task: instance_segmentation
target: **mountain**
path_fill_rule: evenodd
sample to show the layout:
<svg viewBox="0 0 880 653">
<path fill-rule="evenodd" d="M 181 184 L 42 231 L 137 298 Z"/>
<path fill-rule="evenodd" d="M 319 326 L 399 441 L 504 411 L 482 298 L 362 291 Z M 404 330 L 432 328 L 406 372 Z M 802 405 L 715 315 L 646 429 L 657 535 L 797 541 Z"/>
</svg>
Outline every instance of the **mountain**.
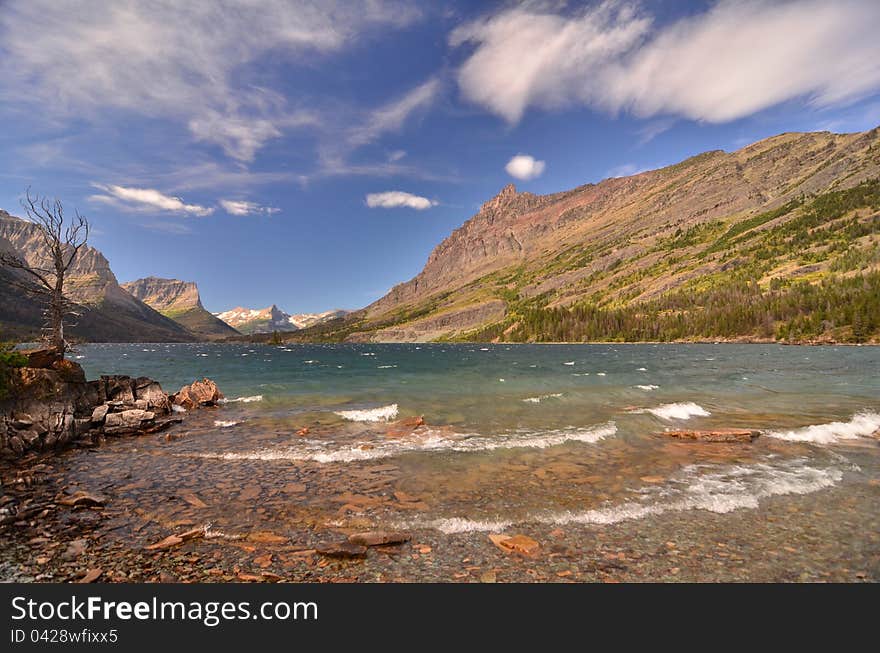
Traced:
<svg viewBox="0 0 880 653">
<path fill-rule="evenodd" d="M 218 318 L 243 334 L 271 333 L 275 331 L 284 332 L 294 331 L 326 322 L 347 315 L 349 311 L 341 310 L 332 310 L 320 313 L 307 313 L 291 315 L 286 313 L 274 305 L 263 309 L 251 309 L 239 307 L 227 311 L 213 314 Z"/>
<path fill-rule="evenodd" d="M 195 283 L 154 277 L 153 276 L 122 284 L 122 288 L 163 315 L 177 322 L 196 335 L 211 339 L 239 335 L 236 330 L 207 311 L 202 305 L 198 289 Z"/>
<path fill-rule="evenodd" d="M 88 246 L 82 249 L 68 272 L 66 290 L 69 297 L 81 306 L 82 314 L 67 331 L 74 339 L 94 341 L 154 341 L 179 342 L 192 341 L 197 338 L 182 326 L 157 312 L 121 288 L 106 259 L 100 251 Z M 4 334 L 27 337 L 39 334 L 42 324 L 41 308 L 7 282 L 13 277 L 24 278 L 21 271 L 0 268 L 0 329 Z M 0 246 L 15 252 L 32 265 L 42 265 L 43 243 L 36 227 L 31 223 L 0 210 Z"/>
<path fill-rule="evenodd" d="M 405 341 L 447 339 L 535 341 L 559 340 L 784 339 L 880 340 L 880 255 L 877 242 L 880 223 L 880 127 L 860 134 L 786 133 L 754 143 L 735 152 L 709 151 L 671 166 L 548 195 L 536 195 L 508 186 L 434 249 L 421 272 L 374 303 L 327 329 L 313 330 L 316 340 Z"/>
</svg>

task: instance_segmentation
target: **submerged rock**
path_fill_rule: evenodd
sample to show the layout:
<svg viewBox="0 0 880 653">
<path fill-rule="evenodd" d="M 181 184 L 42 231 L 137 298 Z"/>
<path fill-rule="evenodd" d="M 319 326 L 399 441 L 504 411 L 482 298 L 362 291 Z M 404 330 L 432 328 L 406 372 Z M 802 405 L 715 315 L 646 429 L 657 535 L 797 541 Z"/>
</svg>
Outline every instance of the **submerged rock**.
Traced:
<svg viewBox="0 0 880 653">
<path fill-rule="evenodd" d="M 537 555 L 541 548 L 539 543 L 530 537 L 520 534 L 512 536 L 497 534 L 489 534 L 490 541 L 503 551 L 507 553 L 517 553 L 531 557 Z"/>
<path fill-rule="evenodd" d="M 361 544 L 357 544 L 346 541 L 327 543 L 316 547 L 316 552 L 327 557 L 341 558 L 345 558 L 349 559 L 366 557 L 367 551 L 367 547 Z"/>
<path fill-rule="evenodd" d="M 411 536 L 405 533 L 399 532 L 374 531 L 368 532 L 356 533 L 349 536 L 348 541 L 353 544 L 367 546 L 374 546 L 405 543 L 410 540 Z"/>
<path fill-rule="evenodd" d="M 664 435 L 678 439 L 699 441 L 706 442 L 751 442 L 761 435 L 758 430 L 744 429 L 736 429 L 728 428 L 726 429 L 702 430 L 681 430 L 665 431 Z"/>
</svg>

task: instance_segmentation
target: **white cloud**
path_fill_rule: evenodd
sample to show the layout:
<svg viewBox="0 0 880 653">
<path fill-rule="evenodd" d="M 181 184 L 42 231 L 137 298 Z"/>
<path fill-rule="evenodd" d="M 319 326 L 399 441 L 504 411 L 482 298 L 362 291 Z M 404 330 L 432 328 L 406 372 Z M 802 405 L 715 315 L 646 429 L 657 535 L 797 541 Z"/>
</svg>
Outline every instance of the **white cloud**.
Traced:
<svg viewBox="0 0 880 653">
<path fill-rule="evenodd" d="M 545 166 L 545 162 L 525 154 L 518 154 L 509 160 L 505 167 L 506 172 L 511 176 L 517 179 L 524 180 L 530 180 L 538 177 L 544 172 Z"/>
<path fill-rule="evenodd" d="M 438 204 L 433 200 L 402 191 L 389 191 L 378 193 L 371 193 L 366 196 L 366 203 L 369 208 L 393 208 L 406 207 L 418 210 L 425 210 Z"/>
<path fill-rule="evenodd" d="M 394 100 L 371 111 L 362 124 L 352 129 L 349 134 L 349 144 L 356 147 L 372 142 L 382 134 L 400 129 L 411 115 L 431 104 L 441 89 L 440 79 L 431 78 Z"/>
<path fill-rule="evenodd" d="M 95 187 L 104 191 L 107 195 L 93 195 L 89 197 L 90 200 L 114 204 L 130 208 L 149 209 L 157 209 L 163 211 L 188 214 L 203 217 L 213 213 L 215 208 L 207 207 L 196 204 L 186 204 L 182 199 L 164 194 L 154 189 L 126 187 L 114 185 L 107 185 L 95 184 Z"/>
<path fill-rule="evenodd" d="M 609 0 L 595 8 L 564 16 L 530 8 L 513 8 L 453 30 L 450 44 L 476 43 L 476 49 L 458 71 L 458 84 L 465 97 L 515 124 L 529 107 L 552 109 L 581 105 L 613 112 L 628 111 L 642 117 L 665 114 L 712 122 L 731 121 L 791 99 L 804 97 L 815 106 L 824 107 L 855 101 L 880 90 L 880 60 L 876 38 L 880 25 L 880 3 L 856 0 L 743 0 L 722 0 L 706 11 L 655 29 L 653 18 L 628 3 Z"/>
<path fill-rule="evenodd" d="M 389 163 L 393 163 L 398 161 L 403 158 L 407 155 L 407 151 L 400 149 L 393 151 L 389 153 L 387 158 Z"/>
<path fill-rule="evenodd" d="M 269 215 L 280 212 L 280 209 L 275 207 L 262 206 L 254 202 L 242 200 L 232 200 L 222 199 L 218 202 L 228 214 L 239 216 L 243 216 L 255 214 L 265 214 Z"/>
<path fill-rule="evenodd" d="M 0 42 L 4 51 L 0 61 L 0 104 L 38 106 L 41 112 L 99 121 L 108 110 L 124 110 L 147 116 L 174 120 L 188 127 L 195 138 L 219 145 L 230 157 L 249 162 L 260 147 L 296 120 L 300 108 L 290 106 L 283 96 L 264 87 L 267 77 L 254 73 L 261 59 L 271 53 L 279 62 L 314 65 L 317 57 L 345 49 L 367 32 L 381 33 L 413 23 L 423 10 L 403 0 L 369 0 L 354 10 L 346 0 L 226 0 L 222 2 L 178 2 L 139 0 L 112 3 L 41 0 L 4 0 L 0 20 Z"/>
</svg>

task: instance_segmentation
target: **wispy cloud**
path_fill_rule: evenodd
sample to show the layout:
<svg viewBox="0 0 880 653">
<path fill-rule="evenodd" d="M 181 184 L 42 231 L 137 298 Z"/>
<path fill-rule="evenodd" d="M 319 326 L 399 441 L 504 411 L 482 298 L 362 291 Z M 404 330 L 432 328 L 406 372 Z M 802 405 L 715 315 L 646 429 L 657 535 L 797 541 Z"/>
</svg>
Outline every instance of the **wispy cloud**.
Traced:
<svg viewBox="0 0 880 653">
<path fill-rule="evenodd" d="M 135 0 L 109 4 L 88 2 L 60 3 L 50 0 L 7 0 L 0 15 L 0 40 L 5 54 L 0 59 L 0 100 L 7 105 L 30 104 L 54 115 L 89 119 L 96 122 L 108 111 L 121 110 L 144 116 L 171 119 L 187 127 L 195 139 L 214 144 L 238 161 L 250 162 L 265 143 L 279 136 L 285 128 L 302 125 L 302 108 L 266 86 L 266 77 L 253 74 L 255 63 L 268 54 L 281 53 L 285 62 L 311 64 L 315 57 L 343 50 L 365 34 L 406 26 L 419 19 L 423 11 L 416 5 L 399 0 L 370 0 L 354 10 L 345 0 L 269 0 L 256 5 L 248 0 L 182 3 Z"/>
<path fill-rule="evenodd" d="M 388 132 L 399 130 L 413 114 L 431 104 L 440 90 L 441 84 L 438 78 L 431 78 L 412 89 L 396 99 L 369 112 L 363 122 L 351 129 L 348 135 L 348 142 L 355 147 L 375 141 L 380 136 Z"/>
<path fill-rule="evenodd" d="M 410 208 L 417 210 L 424 210 L 432 207 L 438 204 L 438 202 L 427 198 L 402 191 L 388 191 L 384 192 L 367 194 L 365 202 L 369 208 L 399 208 L 403 207 Z"/>
<path fill-rule="evenodd" d="M 530 180 L 539 177 L 544 171 L 546 166 L 545 161 L 537 160 L 530 155 L 524 154 L 518 154 L 509 160 L 505 167 L 506 172 L 511 176 L 520 180 Z"/>
<path fill-rule="evenodd" d="M 243 216 L 259 214 L 271 215 L 280 212 L 280 208 L 259 205 L 258 203 L 244 200 L 235 200 L 221 199 L 219 203 L 227 213 L 237 216 Z"/>
<path fill-rule="evenodd" d="M 136 210 L 148 209 L 202 217 L 210 215 L 214 212 L 214 207 L 207 207 L 196 204 L 187 204 L 180 198 L 167 195 L 155 189 L 126 187 L 114 185 L 93 184 L 97 188 L 101 190 L 106 194 L 96 194 L 89 197 L 90 201 L 98 201 Z"/>
<path fill-rule="evenodd" d="M 458 83 L 465 98 L 516 124 L 529 107 L 552 109 L 581 105 L 611 112 L 629 111 L 638 116 L 672 115 L 710 122 L 730 121 L 801 96 L 817 107 L 838 106 L 880 91 L 880 59 L 877 48 L 877 34 L 880 27 L 880 3 L 855 0 L 790 0 L 785 2 L 721 0 L 706 11 L 655 29 L 653 17 L 629 2 L 609 0 L 596 7 L 567 14 L 552 13 L 535 5 L 505 9 L 491 16 L 456 28 L 449 38 L 453 47 L 468 42 L 477 46 L 458 71 Z"/>
</svg>

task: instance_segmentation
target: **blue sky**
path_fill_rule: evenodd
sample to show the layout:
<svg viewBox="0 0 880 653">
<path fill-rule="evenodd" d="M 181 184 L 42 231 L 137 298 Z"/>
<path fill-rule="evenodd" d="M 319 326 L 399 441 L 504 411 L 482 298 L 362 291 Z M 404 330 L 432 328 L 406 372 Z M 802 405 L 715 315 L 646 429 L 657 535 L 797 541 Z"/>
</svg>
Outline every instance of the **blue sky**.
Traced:
<svg viewBox="0 0 880 653">
<path fill-rule="evenodd" d="M 481 3 L 222 1 L 211 3 L 141 1 L 57 3 L 52 0 L 0 1 L 0 207 L 17 214 L 25 188 L 58 197 L 90 218 L 93 244 L 104 252 L 121 282 L 149 275 L 196 280 L 209 310 L 277 305 L 290 312 L 362 307 L 418 272 L 432 249 L 508 182 L 533 193 L 548 193 L 668 164 L 709 149 L 730 150 L 783 131 L 860 131 L 880 125 L 880 4 L 874 0 L 701 2 L 655 1 Z"/>
</svg>

